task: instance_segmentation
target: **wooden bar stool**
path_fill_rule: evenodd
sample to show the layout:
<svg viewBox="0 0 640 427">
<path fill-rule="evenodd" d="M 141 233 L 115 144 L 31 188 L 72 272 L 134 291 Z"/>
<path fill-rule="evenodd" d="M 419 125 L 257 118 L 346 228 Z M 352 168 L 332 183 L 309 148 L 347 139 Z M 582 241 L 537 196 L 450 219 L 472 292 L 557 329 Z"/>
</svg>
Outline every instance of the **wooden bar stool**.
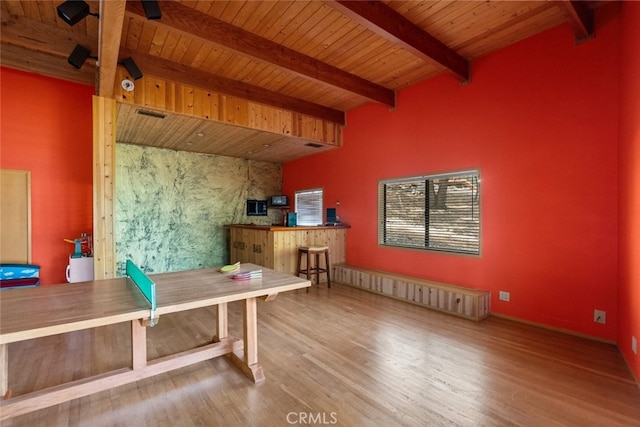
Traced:
<svg viewBox="0 0 640 427">
<path fill-rule="evenodd" d="M 331 287 L 330 278 L 329 246 L 306 246 L 298 248 L 298 261 L 297 276 L 305 272 L 307 280 L 310 280 L 311 275 L 315 274 L 316 278 L 316 285 L 320 282 L 319 278 L 321 273 L 326 273 L 328 289 Z M 320 267 L 320 254 L 324 254 L 325 258 L 325 264 L 324 268 Z M 302 260 L 303 254 L 306 254 L 306 268 L 302 270 Z M 311 266 L 312 255 L 315 255 L 315 266 Z M 310 290 L 307 287 L 307 292 Z"/>
</svg>

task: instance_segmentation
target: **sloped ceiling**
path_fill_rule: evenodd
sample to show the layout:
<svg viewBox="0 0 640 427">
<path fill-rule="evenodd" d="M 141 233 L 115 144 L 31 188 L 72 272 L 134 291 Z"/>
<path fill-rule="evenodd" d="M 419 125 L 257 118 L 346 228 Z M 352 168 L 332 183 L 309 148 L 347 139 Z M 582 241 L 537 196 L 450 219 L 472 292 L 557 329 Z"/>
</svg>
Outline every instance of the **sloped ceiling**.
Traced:
<svg viewBox="0 0 640 427">
<path fill-rule="evenodd" d="M 159 1 L 158 5 L 162 15 L 161 19 L 147 19 L 143 2 L 139 0 L 88 1 L 91 10 L 101 17 L 88 16 L 72 27 L 59 18 L 56 9 L 62 1 L 1 1 L 2 29 L 0 36 L 2 65 L 95 86 L 99 96 L 114 97 L 118 63 L 131 56 L 144 74 L 192 85 L 344 125 L 345 112 L 369 102 L 377 102 L 394 108 L 396 91 L 445 72 L 462 83 L 473 84 L 470 64 L 476 59 L 559 24 L 567 23 L 572 26 L 578 41 L 588 39 L 593 33 L 593 11 L 598 2 L 556 1 L 248 1 Z M 136 108 L 120 104 L 118 110 L 117 141 L 175 149 L 279 162 L 285 162 L 316 153 L 332 147 L 311 148 L 305 140 L 173 114 L 161 123 L 135 113 Z M 90 58 L 79 70 L 68 64 L 67 58 L 77 44 L 87 47 L 100 61 Z M 200 141 L 193 134 L 203 135 Z"/>
</svg>

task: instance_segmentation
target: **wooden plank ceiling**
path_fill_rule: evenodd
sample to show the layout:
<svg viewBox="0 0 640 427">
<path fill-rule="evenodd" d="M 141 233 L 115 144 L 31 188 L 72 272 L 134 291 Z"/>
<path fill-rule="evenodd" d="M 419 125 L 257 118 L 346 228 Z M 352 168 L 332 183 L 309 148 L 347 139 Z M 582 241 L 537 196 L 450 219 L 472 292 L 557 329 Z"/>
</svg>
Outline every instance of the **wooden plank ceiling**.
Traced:
<svg viewBox="0 0 640 427">
<path fill-rule="evenodd" d="M 394 108 L 396 91 L 445 72 L 463 84 L 473 84 L 472 61 L 556 25 L 567 23 L 574 29 L 576 40 L 588 39 L 593 33 L 593 10 L 598 2 L 554 1 L 254 1 L 159 1 L 161 19 L 147 19 L 141 0 L 88 1 L 91 12 L 100 13 L 100 19 L 90 15 L 71 27 L 59 18 L 55 9 L 62 1 L 5 0 L 1 1 L 2 27 L 1 37 L 1 65 L 95 86 L 98 95 L 118 99 L 117 141 L 182 150 L 276 162 L 284 162 L 341 146 L 330 129 L 315 139 L 303 131 L 296 134 L 280 129 L 254 128 L 217 117 L 187 115 L 179 108 L 152 108 L 166 113 L 164 121 L 137 114 L 140 106 L 158 107 L 138 95 L 140 85 L 153 88 L 152 78 L 164 86 L 197 88 L 205 93 L 244 99 L 251 103 L 291 114 L 292 128 L 304 118 L 335 126 L 339 130 L 344 124 L 346 112 L 371 101 Z M 135 82 L 137 95 L 128 97 L 120 87 L 120 80 L 128 75 L 119 64 L 126 57 L 132 57 L 145 77 Z M 100 57 L 99 65 L 91 58 L 78 70 L 66 62 L 77 43 L 89 49 L 93 57 Z"/>
</svg>

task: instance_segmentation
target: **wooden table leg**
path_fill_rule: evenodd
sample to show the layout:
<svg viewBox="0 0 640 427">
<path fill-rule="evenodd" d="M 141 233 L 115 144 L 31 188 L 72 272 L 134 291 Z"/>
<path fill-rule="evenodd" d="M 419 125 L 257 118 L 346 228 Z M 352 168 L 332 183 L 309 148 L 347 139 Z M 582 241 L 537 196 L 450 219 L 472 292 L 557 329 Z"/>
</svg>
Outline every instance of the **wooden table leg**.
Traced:
<svg viewBox="0 0 640 427">
<path fill-rule="evenodd" d="M 221 303 L 217 305 L 217 315 L 216 330 L 216 334 L 213 339 L 214 342 L 219 342 L 223 339 L 228 338 L 228 308 L 227 303 Z"/>
<path fill-rule="evenodd" d="M 244 312 L 244 356 L 245 362 L 250 366 L 258 363 L 257 348 L 257 302 L 256 298 L 249 298 L 244 301 L 243 313 Z"/>
<path fill-rule="evenodd" d="M 264 374 L 262 368 L 258 363 L 257 350 L 257 298 L 247 298 L 243 303 L 243 321 L 244 325 L 243 330 L 244 336 L 242 354 L 238 351 L 229 354 L 230 360 L 238 367 L 255 383 L 259 383 L 265 380 Z"/>
<path fill-rule="evenodd" d="M 133 320 L 131 324 L 132 358 L 132 366 L 133 370 L 142 368 L 147 365 L 146 329 L 146 327 L 140 320 Z"/>
</svg>

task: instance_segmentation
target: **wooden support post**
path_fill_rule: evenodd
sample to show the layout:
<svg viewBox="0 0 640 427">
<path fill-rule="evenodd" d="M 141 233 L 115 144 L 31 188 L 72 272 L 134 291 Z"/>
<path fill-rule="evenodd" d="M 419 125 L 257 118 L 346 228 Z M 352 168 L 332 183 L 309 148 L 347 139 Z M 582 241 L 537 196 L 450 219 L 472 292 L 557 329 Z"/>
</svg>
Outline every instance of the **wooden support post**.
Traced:
<svg viewBox="0 0 640 427">
<path fill-rule="evenodd" d="M 94 255 L 94 279 L 106 279 L 115 277 L 115 263 L 114 214 L 115 184 L 115 150 L 116 118 L 116 100 L 97 96 L 93 96 L 93 160 L 94 164 L 93 175 L 93 233 Z"/>
</svg>

